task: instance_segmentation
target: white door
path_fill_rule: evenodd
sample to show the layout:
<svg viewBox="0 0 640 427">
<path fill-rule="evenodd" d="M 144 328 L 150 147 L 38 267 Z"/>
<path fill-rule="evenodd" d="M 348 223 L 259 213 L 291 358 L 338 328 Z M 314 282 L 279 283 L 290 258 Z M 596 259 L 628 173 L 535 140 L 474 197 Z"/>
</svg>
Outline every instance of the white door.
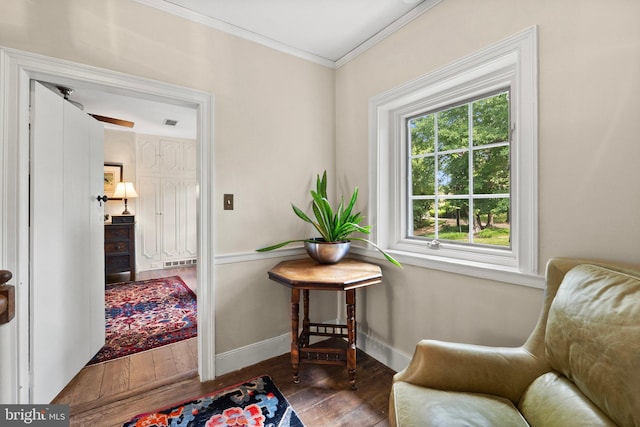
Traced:
<svg viewBox="0 0 640 427">
<path fill-rule="evenodd" d="M 138 175 L 145 176 L 160 176 L 161 172 L 161 167 L 160 150 L 158 140 L 144 136 L 138 136 L 136 146 L 136 166 Z"/>
<path fill-rule="evenodd" d="M 161 224 L 160 195 L 160 177 L 138 177 L 138 189 L 139 197 L 136 203 L 139 236 L 136 240 L 137 244 L 137 255 L 138 271 L 143 271 L 162 268 L 161 239 L 160 228 Z"/>
<path fill-rule="evenodd" d="M 162 177 L 161 182 L 161 244 L 163 261 L 175 260 L 179 258 L 180 254 L 180 239 L 181 233 L 179 220 L 180 216 L 180 180 L 177 178 L 172 178 Z"/>
<path fill-rule="evenodd" d="M 49 403 L 69 382 L 104 344 L 105 323 L 104 310 L 104 287 L 103 208 L 97 197 L 103 195 L 103 126 L 95 120 L 39 83 L 32 82 L 31 106 L 30 239 L 31 323 L 30 338 L 31 402 L 40 404 Z"/>
<path fill-rule="evenodd" d="M 183 145 L 181 142 L 165 140 L 159 140 L 159 147 L 161 167 L 161 172 L 163 177 L 172 176 L 181 176 L 183 169 Z"/>
<path fill-rule="evenodd" d="M 185 206 L 183 218 L 183 222 L 181 226 L 184 232 L 184 258 L 197 258 L 197 180 L 193 177 L 184 179 L 185 198 L 184 202 Z"/>
</svg>

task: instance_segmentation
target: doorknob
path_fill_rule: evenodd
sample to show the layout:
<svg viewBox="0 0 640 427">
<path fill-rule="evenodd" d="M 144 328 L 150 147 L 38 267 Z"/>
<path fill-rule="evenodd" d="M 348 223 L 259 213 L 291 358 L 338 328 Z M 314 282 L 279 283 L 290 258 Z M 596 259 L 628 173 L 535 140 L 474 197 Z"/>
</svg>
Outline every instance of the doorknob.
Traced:
<svg viewBox="0 0 640 427">
<path fill-rule="evenodd" d="M 15 293 L 14 286 L 4 284 L 12 278 L 12 273 L 6 270 L 0 270 L 0 324 L 8 323 L 15 316 Z"/>
<path fill-rule="evenodd" d="M 105 202 L 105 203 L 110 199 L 105 195 L 101 196 L 97 196 L 97 200 L 100 202 L 100 206 L 102 206 L 102 203 Z"/>
</svg>

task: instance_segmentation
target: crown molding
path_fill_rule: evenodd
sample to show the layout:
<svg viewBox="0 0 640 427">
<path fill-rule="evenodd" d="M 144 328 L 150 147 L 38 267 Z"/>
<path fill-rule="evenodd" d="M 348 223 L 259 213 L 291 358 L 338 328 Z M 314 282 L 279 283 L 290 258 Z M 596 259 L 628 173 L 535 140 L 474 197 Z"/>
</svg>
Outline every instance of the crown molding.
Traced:
<svg viewBox="0 0 640 427">
<path fill-rule="evenodd" d="M 371 37 L 358 46 L 353 49 L 335 62 L 335 69 L 339 68 L 352 60 L 402 28 L 444 0 L 425 0 L 425 1 Z"/>
<path fill-rule="evenodd" d="M 226 22 L 210 17 L 163 0 L 135 0 L 136 2 L 165 12 L 212 28 L 265 46 L 299 58 L 331 68 L 335 68 L 335 62 L 331 60 L 327 59 L 293 47 Z"/>
<path fill-rule="evenodd" d="M 391 35 L 439 3 L 444 0 L 426 0 L 416 7 L 359 45 L 336 61 L 331 60 L 285 44 L 234 25 L 196 12 L 163 0 L 135 0 L 136 2 L 165 12 L 233 35 L 265 46 L 302 59 L 335 69 L 339 68 Z"/>
</svg>

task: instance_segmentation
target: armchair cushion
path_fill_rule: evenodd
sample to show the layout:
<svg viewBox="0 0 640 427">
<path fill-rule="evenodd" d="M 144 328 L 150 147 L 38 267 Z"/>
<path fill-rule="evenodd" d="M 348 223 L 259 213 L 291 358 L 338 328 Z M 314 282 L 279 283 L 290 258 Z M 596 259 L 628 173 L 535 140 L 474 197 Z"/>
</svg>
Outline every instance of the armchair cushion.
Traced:
<svg viewBox="0 0 640 427">
<path fill-rule="evenodd" d="M 440 427 L 463 426 L 492 427 L 496 426 L 505 427 L 526 427 L 527 423 L 510 400 L 503 398 L 486 394 L 453 392 L 434 389 L 427 389 L 405 382 L 398 382 L 394 388 L 392 397 L 399 425 L 416 426 L 429 426 Z"/>
<path fill-rule="evenodd" d="M 549 372 L 537 378 L 526 391 L 518 408 L 531 425 L 550 427 L 599 427 L 604 426 L 611 427 L 616 426 L 602 411 L 580 392 L 574 384 L 557 372 Z"/>
</svg>

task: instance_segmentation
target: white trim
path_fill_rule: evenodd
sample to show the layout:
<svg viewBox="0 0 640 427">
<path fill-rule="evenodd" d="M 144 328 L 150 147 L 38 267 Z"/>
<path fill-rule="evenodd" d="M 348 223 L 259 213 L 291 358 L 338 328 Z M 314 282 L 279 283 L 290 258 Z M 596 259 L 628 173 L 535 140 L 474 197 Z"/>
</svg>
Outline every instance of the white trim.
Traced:
<svg viewBox="0 0 640 427">
<path fill-rule="evenodd" d="M 135 0 L 136 2 L 191 21 L 210 27 L 282 52 L 302 59 L 335 69 L 339 68 L 366 51 L 373 47 L 423 14 L 443 0 L 426 0 L 406 14 L 395 21 L 335 61 L 308 52 L 269 38 L 245 29 L 163 0 Z"/>
<path fill-rule="evenodd" d="M 284 53 L 331 68 L 335 68 L 335 62 L 330 60 L 296 48 L 228 23 L 202 14 L 172 3 L 162 0 L 135 0 L 136 2 L 165 12 L 206 26 L 265 46 Z"/>
<path fill-rule="evenodd" d="M 289 332 L 278 336 L 254 343 L 216 355 L 216 364 L 219 376 L 225 374 L 291 352 L 291 336 Z M 398 350 L 358 329 L 357 334 L 357 348 L 363 351 L 386 366 L 396 371 L 404 369 L 410 362 L 412 356 Z"/>
<path fill-rule="evenodd" d="M 263 361 L 289 352 L 291 348 L 291 334 L 287 333 L 281 335 L 216 355 L 216 360 L 217 374 L 222 375 Z"/>
<path fill-rule="evenodd" d="M 474 278 L 483 279 L 539 289 L 545 289 L 546 285 L 544 276 L 533 274 L 527 274 L 519 272 L 515 269 L 503 269 L 489 268 L 479 263 L 461 262 L 456 262 L 450 259 L 437 259 L 418 257 L 411 253 L 392 250 L 387 250 L 391 255 L 403 265 L 410 265 L 418 267 L 433 269 L 468 276 Z M 383 265 L 387 262 L 379 252 L 372 249 L 356 247 L 352 245 L 350 250 L 351 254 L 373 259 L 379 260 Z"/>
<path fill-rule="evenodd" d="M 370 335 L 367 334 L 358 328 L 357 335 L 357 348 L 361 350 L 378 361 L 397 372 L 402 370 L 407 367 L 411 359 L 411 356 L 394 348 Z"/>
<path fill-rule="evenodd" d="M 199 326 L 198 343 L 199 374 L 202 381 L 215 378 L 215 280 L 214 267 L 205 261 L 214 258 L 214 243 L 213 216 L 215 211 L 214 162 L 214 98 L 213 94 L 76 63 L 8 48 L 0 47 L 1 80 L 3 89 L 0 100 L 4 113 L 0 117 L 0 149 L 6 156 L 2 157 L 3 183 L 0 203 L 10 208 L 0 212 L 1 232 L 4 236 L 1 258 L 14 273 L 14 283 L 19 283 L 16 316 L 10 327 L 16 334 L 0 334 L 0 360 L 1 372 L 0 401 L 7 403 L 29 403 L 29 302 L 28 249 L 29 245 L 28 212 L 29 83 L 32 78 L 67 85 L 88 85 L 105 90 L 139 95 L 197 108 L 199 164 L 198 173 L 199 190 L 198 217 L 199 236 L 198 251 Z M 5 372 L 17 372 L 7 385 Z"/>
<path fill-rule="evenodd" d="M 343 56 L 335 62 L 335 69 L 339 68 L 373 47 L 405 26 L 441 2 L 443 0 L 425 0 L 409 12 L 392 23 L 364 42 Z"/>
<path fill-rule="evenodd" d="M 9 220 L 8 207 L 12 206 L 8 190 L 11 186 L 8 181 L 14 175 L 9 168 L 15 163 L 9 151 L 10 147 L 8 143 L 10 139 L 7 122 L 8 101 L 4 95 L 0 100 L 0 230 L 0 268 L 10 270 L 15 275 L 17 270 L 15 257 L 9 254 L 15 253 L 15 238 L 10 235 L 12 229 L 15 229 L 15 224 Z M 16 319 L 6 324 L 0 326 L 0 366 L 17 367 L 17 350 Z M 0 402 L 17 402 L 17 369 L 0 369 Z M 0 53 L 0 94 L 8 94 L 9 86 L 7 56 Z M 20 290 L 18 286 L 16 292 L 19 296 Z M 14 279 L 8 283 L 15 285 Z"/>
<path fill-rule="evenodd" d="M 524 274 L 512 269 L 495 270 L 483 266 L 466 263 L 445 262 L 436 260 L 416 258 L 413 254 L 398 251 L 388 250 L 402 264 L 434 269 L 467 276 L 540 289 L 545 289 L 545 277 L 535 274 Z M 295 259 L 307 256 L 303 248 L 294 248 L 285 250 L 278 250 L 263 253 L 247 252 L 221 255 L 215 257 L 214 264 L 218 265 L 258 261 L 268 259 L 275 259 L 274 263 L 282 260 Z M 374 262 L 387 266 L 388 262 L 377 250 L 370 247 L 364 247 L 357 245 L 352 245 L 350 251 L 351 256 L 368 258 Z M 344 302 L 338 301 L 338 314 L 343 310 Z"/>
<path fill-rule="evenodd" d="M 504 276 L 503 281 L 510 281 L 514 273 L 523 275 L 528 286 L 537 281 L 538 246 L 537 125 L 537 32 L 534 26 L 527 30 L 398 87 L 371 98 L 369 104 L 370 187 L 369 202 L 370 209 L 368 217 L 377 225 L 376 234 L 372 236 L 380 246 L 399 256 L 401 262 L 437 269 L 472 272 L 474 276 L 484 277 L 488 268 L 496 271 L 491 276 Z M 508 251 L 486 250 L 463 251 L 452 245 L 441 245 L 440 249 L 417 248 L 416 243 L 404 239 L 396 228 L 402 217 L 401 204 L 396 202 L 404 185 L 402 169 L 402 146 L 400 122 L 402 118 L 410 116 L 426 106 L 442 105 L 471 96 L 478 90 L 489 91 L 505 86 L 511 86 L 515 121 L 518 125 L 513 139 L 518 142 L 512 145 L 512 158 L 518 169 L 512 178 L 512 199 L 514 227 L 512 238 L 512 249 Z M 393 206 L 394 210 L 389 213 L 388 206 Z"/>
<path fill-rule="evenodd" d="M 228 264 L 245 262 L 276 258 L 281 259 L 287 259 L 295 257 L 300 257 L 306 254 L 306 252 L 303 247 L 293 247 L 295 248 L 281 249 L 262 253 L 252 252 L 248 252 L 227 254 L 216 256 L 214 261 L 216 265 Z"/>
<path fill-rule="evenodd" d="M 216 365 L 218 369 L 218 374 L 222 375 L 290 352 L 291 348 L 291 336 L 289 332 L 281 335 L 222 353 L 216 355 Z M 404 353 L 366 333 L 358 328 L 357 335 L 357 348 L 363 351 L 386 366 L 396 371 L 404 369 L 409 363 L 412 355 Z"/>
</svg>

